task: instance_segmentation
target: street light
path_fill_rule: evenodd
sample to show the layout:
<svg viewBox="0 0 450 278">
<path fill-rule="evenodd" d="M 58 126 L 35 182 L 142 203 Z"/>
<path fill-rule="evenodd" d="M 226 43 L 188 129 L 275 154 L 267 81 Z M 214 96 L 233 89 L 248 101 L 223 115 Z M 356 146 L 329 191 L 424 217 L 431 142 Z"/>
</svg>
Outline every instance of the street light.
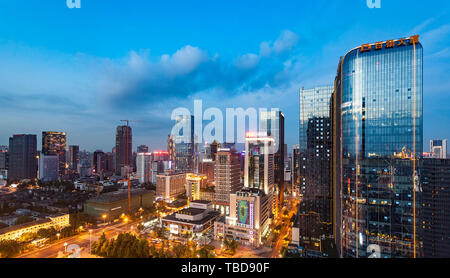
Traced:
<svg viewBox="0 0 450 278">
<path fill-rule="evenodd" d="M 102 217 L 104 220 L 104 225 L 106 222 L 107 215 L 105 214 L 103 214 Z"/>
<path fill-rule="evenodd" d="M 61 234 L 59 233 L 56 234 L 58 241 Z"/>
<path fill-rule="evenodd" d="M 64 245 L 65 250 L 64 248 L 65 251 L 63 252 L 67 253 L 67 248 L 68 244 L 66 241 L 64 244 Z"/>
</svg>

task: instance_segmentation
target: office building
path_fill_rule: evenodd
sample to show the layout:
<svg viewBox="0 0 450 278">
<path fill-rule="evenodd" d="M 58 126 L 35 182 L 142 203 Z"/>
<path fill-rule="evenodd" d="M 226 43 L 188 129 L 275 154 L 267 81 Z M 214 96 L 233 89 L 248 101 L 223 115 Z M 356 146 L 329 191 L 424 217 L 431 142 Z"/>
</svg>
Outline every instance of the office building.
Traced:
<svg viewBox="0 0 450 278">
<path fill-rule="evenodd" d="M 371 256 L 390 257 L 420 257 L 421 247 L 419 234 L 420 222 L 418 216 L 421 205 L 420 186 L 418 175 L 418 161 L 423 151 L 423 74 L 423 50 L 417 35 L 406 39 L 390 40 L 373 44 L 365 44 L 350 51 L 340 60 L 336 78 L 331 109 L 333 117 L 333 172 L 334 208 L 337 218 L 334 232 L 337 237 L 338 253 L 343 257 L 367 257 Z"/>
<path fill-rule="evenodd" d="M 222 218 L 214 223 L 214 234 L 217 239 L 232 238 L 241 244 L 253 247 L 258 247 L 262 245 L 262 237 L 267 234 L 270 222 L 269 218 L 270 210 L 270 202 L 268 196 L 261 190 L 257 188 L 243 188 L 237 192 L 230 195 L 230 215 Z"/>
<path fill-rule="evenodd" d="M 423 228 L 423 249 L 425 258 L 450 258 L 450 159 L 423 159 L 421 167 L 421 182 L 423 194 L 422 228 Z"/>
<path fill-rule="evenodd" d="M 120 175 L 128 173 L 132 166 L 133 165 L 132 160 L 133 153 L 132 152 L 132 128 L 128 126 L 118 126 L 116 130 L 116 162 L 115 167 L 116 165 L 115 174 Z"/>
<path fill-rule="evenodd" d="M 151 176 L 152 158 L 152 154 L 150 153 L 137 153 L 136 163 L 137 165 L 137 171 L 136 173 L 140 183 L 142 184 L 145 183 L 150 183 L 151 181 Z"/>
<path fill-rule="evenodd" d="M 199 174 L 206 175 L 207 177 L 207 181 L 210 186 L 214 186 L 215 184 L 215 162 L 210 158 L 205 158 L 199 161 Z"/>
<path fill-rule="evenodd" d="M 15 135 L 9 138 L 9 160 L 8 179 L 11 180 L 29 179 L 33 179 L 37 178 L 37 171 L 38 167 L 37 162 L 37 139 L 36 135 L 25 135 Z"/>
<path fill-rule="evenodd" d="M 137 147 L 137 153 L 149 153 L 149 147 L 145 145 L 141 145 Z"/>
<path fill-rule="evenodd" d="M 447 139 L 443 139 L 445 140 L 430 140 L 430 152 L 433 157 L 436 158 L 446 159 L 447 157 Z"/>
<path fill-rule="evenodd" d="M 0 146 L 0 170 L 6 170 L 8 169 L 9 159 L 8 149 L 7 146 Z"/>
<path fill-rule="evenodd" d="M 279 190 L 280 194 L 278 197 L 280 201 L 280 205 L 282 203 L 284 194 L 284 176 L 286 153 L 286 149 L 284 137 L 284 128 L 285 116 L 281 111 L 275 110 L 270 111 L 261 111 L 260 114 L 259 132 L 265 134 L 269 137 L 274 138 L 273 147 L 274 151 L 275 151 L 273 155 L 274 159 L 274 182 Z"/>
<path fill-rule="evenodd" d="M 305 245 L 315 246 L 315 244 L 323 236 L 328 237 L 332 235 L 332 215 L 331 164 L 332 146 L 330 108 L 330 99 L 334 89 L 333 86 L 323 86 L 310 89 L 300 89 L 299 98 L 300 102 L 299 113 L 299 143 L 298 147 L 297 160 L 299 172 L 300 192 L 302 195 L 302 200 L 299 207 L 300 220 L 300 239 L 305 239 Z M 312 224 L 315 220 L 317 223 Z"/>
<path fill-rule="evenodd" d="M 156 198 L 164 200 L 167 202 L 172 202 L 178 197 L 186 193 L 186 173 L 165 173 L 156 175 Z"/>
<path fill-rule="evenodd" d="M 73 171 L 77 171 L 79 162 L 79 146 L 75 145 L 70 145 L 69 148 L 68 155 L 69 169 Z"/>
<path fill-rule="evenodd" d="M 41 153 L 39 156 L 38 165 L 39 165 L 38 172 L 39 173 L 38 178 L 43 182 L 48 182 L 57 181 L 59 177 L 59 156 L 57 155 L 46 155 Z"/>
<path fill-rule="evenodd" d="M 167 150 L 169 158 L 169 160 L 171 163 L 171 169 L 175 169 L 175 159 L 176 155 L 175 144 L 175 139 L 174 135 L 168 135 L 167 144 Z"/>
<path fill-rule="evenodd" d="M 61 176 L 65 175 L 66 165 L 66 132 L 43 131 L 42 134 L 42 154 L 49 156 L 52 155 L 58 155 L 59 171 L 59 175 Z"/>
<path fill-rule="evenodd" d="M 190 174 L 186 174 L 186 197 L 190 200 L 192 201 L 201 200 L 201 190 L 206 188 L 207 186 L 207 177 L 203 175 L 188 173 Z"/>
<path fill-rule="evenodd" d="M 177 119 L 177 124 L 182 124 L 188 129 L 186 130 L 182 129 L 183 134 L 174 134 L 175 150 L 175 170 L 179 172 L 195 172 L 196 162 L 196 147 L 197 145 L 195 141 L 194 130 L 194 116 L 179 116 Z"/>
<path fill-rule="evenodd" d="M 238 191 L 242 186 L 240 179 L 240 162 L 239 158 L 240 154 L 229 149 L 221 149 L 221 148 L 217 150 L 215 164 L 214 168 L 215 192 L 215 209 L 221 212 L 222 214 L 229 215 L 230 205 L 230 195 Z"/>
</svg>

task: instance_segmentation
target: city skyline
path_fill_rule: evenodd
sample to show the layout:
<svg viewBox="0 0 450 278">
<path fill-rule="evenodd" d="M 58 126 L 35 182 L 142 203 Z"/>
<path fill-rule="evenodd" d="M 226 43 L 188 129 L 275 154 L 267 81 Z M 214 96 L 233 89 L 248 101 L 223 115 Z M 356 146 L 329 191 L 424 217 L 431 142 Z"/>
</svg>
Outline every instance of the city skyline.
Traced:
<svg viewBox="0 0 450 278">
<path fill-rule="evenodd" d="M 257 5 L 253 2 L 220 4 L 214 3 L 186 3 L 175 1 L 168 3 L 130 3 L 115 1 L 107 6 L 97 1 L 86 1 L 81 9 L 68 10 L 63 1 L 29 1 L 27 7 L 21 7 L 22 15 L 9 12 L 17 9 L 18 3 L 0 3 L 0 23 L 13 29 L 5 28 L 0 35 L 0 57 L 4 61 L 0 67 L 0 95 L 5 105 L 0 113 L 0 117 L 13 120 L 3 123 L 0 133 L 0 145 L 7 145 L 9 137 L 14 134 L 39 134 L 47 130 L 67 132 L 67 145 L 79 145 L 81 149 L 110 151 L 114 145 L 115 129 L 123 118 L 136 119 L 144 122 L 133 123 L 133 146 L 148 145 L 151 150 L 165 149 L 167 135 L 174 124 L 170 119 L 170 111 L 179 106 L 191 108 L 194 99 L 203 99 L 204 107 L 235 108 L 237 103 L 245 109 L 259 103 L 259 107 L 278 108 L 286 115 L 286 143 L 290 147 L 298 143 L 298 106 L 296 102 L 299 88 L 309 89 L 319 85 L 332 85 L 339 57 L 349 49 L 367 43 L 419 34 L 424 51 L 424 151 L 428 150 L 428 140 L 450 138 L 450 129 L 442 127 L 442 123 L 449 122 L 450 114 L 442 103 L 448 103 L 450 85 L 444 76 L 449 67 L 448 37 L 450 26 L 445 20 L 450 4 L 439 0 L 434 6 L 418 1 L 397 1 L 393 3 L 383 3 L 382 9 L 368 9 L 364 0 L 349 1 L 316 1 L 312 3 L 288 2 L 284 5 L 275 5 L 264 0 Z M 331 24 L 327 17 L 334 13 L 342 15 L 342 22 Z M 123 15 L 118 26 L 112 18 L 122 11 L 128 11 L 131 16 Z M 154 81 L 154 77 L 167 83 L 164 87 Z M 401 7 L 404 12 L 396 14 L 396 8 Z M 191 80 L 204 80 L 202 85 Z M 171 21 L 171 14 L 178 20 Z M 308 23 L 314 18 L 313 26 Z M 420 8 L 420 15 L 415 13 Z"/>
</svg>

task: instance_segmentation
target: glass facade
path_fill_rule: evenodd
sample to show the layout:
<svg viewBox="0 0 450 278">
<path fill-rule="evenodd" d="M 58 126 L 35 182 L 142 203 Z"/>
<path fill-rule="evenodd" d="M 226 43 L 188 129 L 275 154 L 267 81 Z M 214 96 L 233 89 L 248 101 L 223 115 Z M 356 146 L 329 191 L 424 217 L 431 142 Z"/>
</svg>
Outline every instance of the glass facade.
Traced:
<svg viewBox="0 0 450 278">
<path fill-rule="evenodd" d="M 299 177 L 301 192 L 303 197 L 299 207 L 299 212 L 304 220 L 301 224 L 300 229 L 301 233 L 300 238 L 304 245 L 310 249 L 320 245 L 316 244 L 322 236 L 327 236 L 331 235 L 331 228 L 332 218 L 331 203 L 332 199 L 331 190 L 331 130 L 330 107 L 330 99 L 334 89 L 333 86 L 324 86 L 311 89 L 301 89 L 299 97 L 300 98 L 299 149 Z"/>
<path fill-rule="evenodd" d="M 345 257 L 367 257 L 371 256 L 392 257 L 420 257 L 420 243 L 417 228 L 419 223 L 418 208 L 421 204 L 417 168 L 417 160 L 421 157 L 423 148 L 422 83 L 423 54 L 421 44 L 412 38 L 368 45 L 352 50 L 341 60 L 336 91 L 340 96 L 339 120 L 340 152 L 339 162 L 341 202 L 341 255 Z"/>
</svg>

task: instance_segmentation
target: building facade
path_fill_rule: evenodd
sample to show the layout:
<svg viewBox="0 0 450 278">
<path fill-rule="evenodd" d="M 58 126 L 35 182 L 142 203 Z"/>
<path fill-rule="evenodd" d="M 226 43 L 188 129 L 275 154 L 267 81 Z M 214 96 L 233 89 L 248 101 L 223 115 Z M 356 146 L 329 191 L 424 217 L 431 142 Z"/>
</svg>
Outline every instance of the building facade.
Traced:
<svg viewBox="0 0 450 278">
<path fill-rule="evenodd" d="M 433 157 L 436 158 L 446 159 L 447 157 L 447 139 L 442 139 L 444 140 L 430 140 L 430 152 Z"/>
<path fill-rule="evenodd" d="M 54 155 L 58 155 L 58 162 L 59 166 L 58 168 L 60 177 L 65 174 L 66 166 L 66 132 L 43 131 L 42 134 L 42 154 L 49 156 Z"/>
<path fill-rule="evenodd" d="M 55 155 L 49 155 L 41 154 L 40 153 L 38 163 L 39 161 L 38 176 L 39 180 L 46 182 L 57 181 L 59 177 L 59 156 Z"/>
<path fill-rule="evenodd" d="M 163 173 L 165 174 L 160 174 L 155 177 L 157 177 L 156 184 L 156 196 L 158 199 L 162 199 L 168 202 L 174 201 L 177 197 L 182 195 L 186 193 L 186 173 Z"/>
<path fill-rule="evenodd" d="M 240 179 L 240 168 L 239 153 L 233 152 L 229 149 L 218 149 L 216 155 L 214 170 L 215 190 L 215 209 L 221 212 L 222 214 L 229 215 L 230 203 L 230 195 L 238 191 L 242 186 Z"/>
<path fill-rule="evenodd" d="M 79 159 L 79 146 L 77 145 L 71 145 L 69 146 L 68 157 L 68 163 L 69 169 L 73 171 L 77 171 L 78 165 L 80 160 Z"/>
<path fill-rule="evenodd" d="M 25 179 L 33 179 L 37 178 L 37 171 L 38 167 L 37 162 L 37 139 L 36 135 L 15 135 L 9 138 L 9 161 L 8 180 Z"/>
<path fill-rule="evenodd" d="M 128 126 L 118 126 L 116 130 L 116 146 L 115 148 L 116 152 L 115 175 L 122 175 L 123 171 L 123 167 L 129 169 L 124 172 L 129 172 L 133 165 L 132 160 L 133 155 L 132 150 L 132 128 Z"/>
<path fill-rule="evenodd" d="M 421 253 L 420 248 L 419 228 L 420 186 L 418 180 L 418 159 L 422 156 L 423 142 L 423 118 L 422 114 L 423 78 L 423 51 L 417 35 L 406 39 L 390 40 L 373 44 L 365 44 L 348 52 L 340 61 L 332 100 L 333 130 L 333 186 L 337 219 L 337 237 L 339 254 L 344 257 L 419 257 Z"/>
</svg>

